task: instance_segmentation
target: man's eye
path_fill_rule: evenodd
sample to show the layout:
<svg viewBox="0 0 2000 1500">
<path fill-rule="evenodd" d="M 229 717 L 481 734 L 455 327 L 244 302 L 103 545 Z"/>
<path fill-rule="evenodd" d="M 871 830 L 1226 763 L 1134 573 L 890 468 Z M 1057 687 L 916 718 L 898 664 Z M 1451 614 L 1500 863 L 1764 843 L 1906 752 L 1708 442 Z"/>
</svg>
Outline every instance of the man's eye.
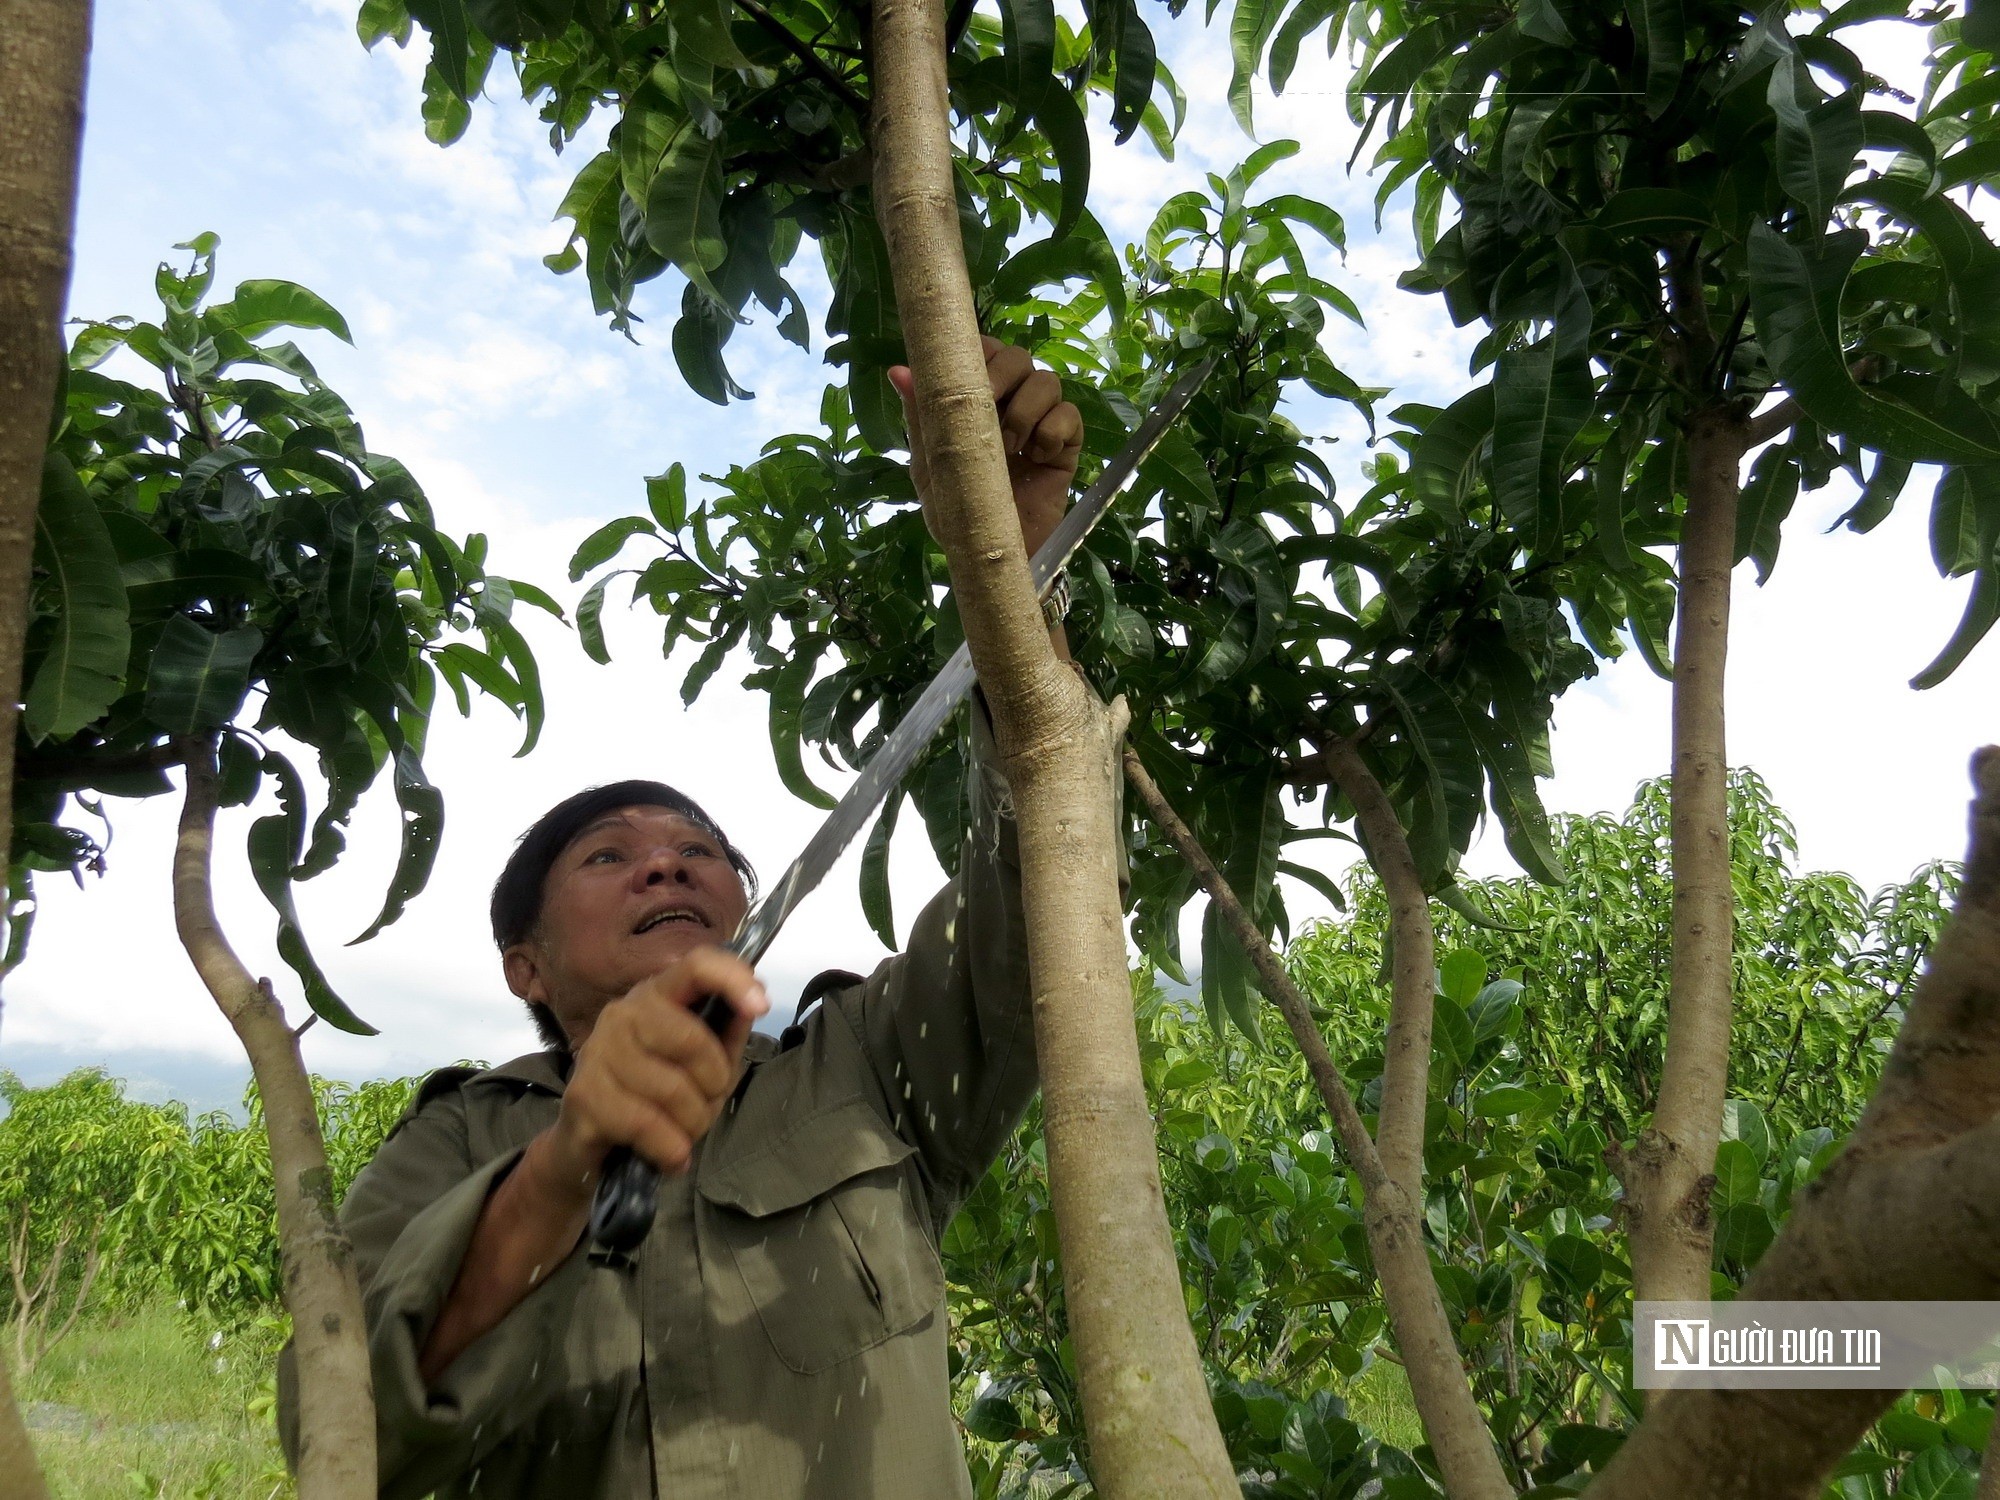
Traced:
<svg viewBox="0 0 2000 1500">
<path fill-rule="evenodd" d="M 593 852 L 585 857 L 584 864 L 592 864 L 616 862 L 622 857 L 616 849 L 604 848 Z"/>
<path fill-rule="evenodd" d="M 682 851 L 684 855 L 713 856 L 714 850 L 705 844 L 695 843 L 684 846 Z"/>
</svg>

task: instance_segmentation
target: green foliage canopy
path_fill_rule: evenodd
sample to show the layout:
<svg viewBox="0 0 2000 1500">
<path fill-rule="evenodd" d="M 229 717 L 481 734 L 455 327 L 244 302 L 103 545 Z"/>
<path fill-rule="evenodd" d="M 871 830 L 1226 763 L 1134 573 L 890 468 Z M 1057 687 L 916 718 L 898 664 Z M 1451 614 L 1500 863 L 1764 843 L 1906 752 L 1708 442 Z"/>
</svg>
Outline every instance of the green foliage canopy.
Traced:
<svg viewBox="0 0 2000 1500">
<path fill-rule="evenodd" d="M 517 601 L 562 613 L 541 589 L 484 571 L 485 538 L 455 542 L 439 531 L 421 487 L 398 460 L 369 450 L 353 414 L 294 343 L 269 337 L 285 327 L 349 334 L 338 311 L 292 282 L 246 280 L 227 301 L 211 300 L 216 237 L 193 240 L 188 270 L 159 267 L 160 321 L 87 321 L 74 336 L 40 504 L 15 799 L 13 961 L 18 961 L 32 915 L 31 872 L 100 866 L 101 846 L 85 829 L 59 821 L 69 802 L 103 817 L 103 798 L 162 795 L 189 739 L 219 736 L 224 805 L 248 805 L 269 777 L 280 808 L 251 825 L 248 855 L 260 888 L 279 913 L 279 952 L 300 976 L 313 1011 L 344 1030 L 369 1031 L 325 982 L 293 912 L 292 885 L 334 865 L 359 798 L 388 768 L 401 814 L 401 852 L 383 907 L 362 938 L 393 922 L 428 879 L 443 828 L 443 798 L 423 772 L 423 747 L 440 678 L 467 712 L 474 687 L 526 719 L 525 754 L 540 731 L 542 704 L 537 663 L 512 617 Z M 272 734 L 315 751 L 327 795 L 310 821 L 305 782 Z M 142 385 L 106 371 L 114 355 L 152 377 Z"/>
<path fill-rule="evenodd" d="M 1299 37 L 1323 26 L 1357 50 L 1348 108 L 1364 144 L 1380 130 L 1378 204 L 1410 183 L 1419 263 L 1402 285 L 1442 296 L 1455 322 L 1487 326 L 1473 365 L 1487 380 L 1426 421 L 1416 456 L 1425 505 L 1452 510 L 1464 485 L 1480 475 L 1527 536 L 1531 561 L 1593 534 L 1600 559 L 1569 600 L 1594 645 L 1625 624 L 1661 671 L 1668 565 L 1653 551 L 1675 541 L 1690 479 L 1690 445 L 1713 418 L 1744 425 L 1757 410 L 1779 442 L 1760 453 L 1741 494 L 1736 552 L 1768 577 L 1795 497 L 1845 470 L 1862 490 L 1843 522 L 1865 532 L 1887 516 L 1918 463 L 1944 466 L 1932 498 L 1932 550 L 1941 575 L 1975 579 L 1963 624 L 1914 685 L 1928 687 L 1948 676 L 2000 615 L 2000 250 L 1964 205 L 2000 180 L 2000 87 L 1992 41 L 1947 7 L 1894 3 L 1742 7 L 1699 0 L 1638 0 L 1624 7 L 1546 0 L 1510 7 L 1237 0 L 1238 72 L 1265 61 L 1273 88 L 1283 89 Z M 1929 50 L 1914 100 L 1877 75 L 1844 39 L 1862 24 L 1927 26 Z"/>
</svg>

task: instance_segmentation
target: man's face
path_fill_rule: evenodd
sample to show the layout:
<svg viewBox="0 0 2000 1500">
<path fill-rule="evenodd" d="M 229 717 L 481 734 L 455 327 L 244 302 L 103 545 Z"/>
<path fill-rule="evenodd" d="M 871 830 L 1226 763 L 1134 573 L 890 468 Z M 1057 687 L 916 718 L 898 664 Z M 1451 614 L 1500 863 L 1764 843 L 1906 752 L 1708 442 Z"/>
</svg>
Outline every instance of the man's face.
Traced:
<svg viewBox="0 0 2000 1500">
<path fill-rule="evenodd" d="M 545 878 L 541 916 L 532 937 L 506 951 L 504 961 L 510 987 L 519 997 L 550 1006 L 574 1046 L 582 1044 L 603 1006 L 698 947 L 727 943 L 747 911 L 747 894 L 717 839 L 697 823 L 667 808 L 639 805 L 614 810 L 586 826 L 557 857 Z"/>
</svg>

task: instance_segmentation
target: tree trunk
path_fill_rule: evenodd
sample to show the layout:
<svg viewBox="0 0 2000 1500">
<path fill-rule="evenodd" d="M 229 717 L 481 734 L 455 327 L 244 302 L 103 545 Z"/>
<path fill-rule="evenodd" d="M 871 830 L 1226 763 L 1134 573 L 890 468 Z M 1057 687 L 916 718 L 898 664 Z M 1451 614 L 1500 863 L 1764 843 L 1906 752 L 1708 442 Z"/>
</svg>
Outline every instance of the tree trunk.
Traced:
<svg viewBox="0 0 2000 1500">
<path fill-rule="evenodd" d="M 1055 653 L 1035 599 L 1012 495 L 960 240 L 947 109 L 942 5 L 936 0 L 882 0 L 873 9 L 875 200 L 889 252 L 931 479 L 931 512 L 1016 809 L 1050 1181 L 1095 1485 L 1107 1498 L 1238 1497 L 1240 1490 L 1218 1430 L 1189 1324 L 1164 1205 L 1136 1038 L 1117 876 L 1114 810 L 1123 714 L 1107 710 Z"/>
<path fill-rule="evenodd" d="M 1975 801 L 1967 872 L 1956 908 L 1934 949 L 1878 1088 L 1844 1150 L 1798 1198 L 1786 1225 L 1740 1291 L 1742 1300 L 2000 1300 L 2000 1247 L 1993 1234 L 1993 1205 L 2000 1200 L 2000 747 L 1988 747 L 1974 758 Z M 1889 1390 L 1680 1391 L 1654 1406 L 1588 1493 L 1593 1500 L 1817 1500 L 1832 1469 L 1898 1394 Z"/>
<path fill-rule="evenodd" d="M 1418 1410 L 1452 1500 L 1512 1500 L 1513 1492 L 1498 1459 L 1487 1423 L 1474 1400 L 1427 1255 L 1415 1199 L 1392 1181 L 1317 1027 L 1308 1002 L 1217 867 L 1128 746 L 1123 757 L 1126 778 L 1191 869 L 1258 973 L 1266 994 L 1278 1008 L 1298 1044 L 1365 1194 L 1364 1221 L 1384 1300 Z"/>
<path fill-rule="evenodd" d="M 297 1473 L 300 1500 L 374 1500 L 377 1490 L 375 1419 L 362 1301 L 350 1244 L 335 1215 L 330 1176 L 311 1086 L 296 1040 L 269 985 L 252 977 L 231 948 L 213 913 L 211 859 L 218 790 L 213 737 L 185 744 L 186 792 L 172 870 L 177 934 L 205 986 L 233 1027 L 249 1058 L 265 1114 L 278 1213 L 284 1300 L 292 1318 L 300 1391 L 300 1431 Z"/>
<path fill-rule="evenodd" d="M 1697 416 L 1688 429 L 1689 491 L 1679 550 L 1680 582 L 1674 664 L 1671 792 L 1672 962 L 1667 1046 L 1654 1120 L 1613 1163 L 1624 1183 L 1635 1300 L 1708 1300 L 1713 1237 L 1709 1198 L 1727 1088 L 1732 1008 L 1733 895 L 1726 799 L 1725 678 L 1741 460 L 1747 448 L 1744 422 L 1732 413 L 1716 409 Z"/>
<path fill-rule="evenodd" d="M 89 0 L 7 0 L 0 12 L 0 851 L 11 845 L 13 762 L 36 506 L 62 348 L 60 329 L 68 288 L 91 12 Z M 43 1500 L 47 1492 L 4 1370 L 0 1370 L 0 1497 Z M 12 898 L 4 889 L 8 863 L 0 857 L 0 905 Z"/>
</svg>

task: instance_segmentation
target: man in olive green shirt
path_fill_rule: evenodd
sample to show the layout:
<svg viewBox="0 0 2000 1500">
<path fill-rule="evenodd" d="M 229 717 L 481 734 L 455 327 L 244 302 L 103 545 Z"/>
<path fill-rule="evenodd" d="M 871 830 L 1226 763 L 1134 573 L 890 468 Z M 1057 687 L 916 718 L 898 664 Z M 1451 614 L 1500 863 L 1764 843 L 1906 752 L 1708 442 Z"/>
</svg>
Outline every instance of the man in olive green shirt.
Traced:
<svg viewBox="0 0 2000 1500">
<path fill-rule="evenodd" d="M 1013 831 L 981 710 L 975 705 L 970 824 L 957 878 L 922 911 L 906 949 L 867 978 L 829 972 L 808 990 L 824 1000 L 776 1039 L 750 1031 L 769 1003 L 751 970 L 722 948 L 748 907 L 748 865 L 698 806 L 658 783 L 624 783 L 571 797 L 527 833 L 494 890 L 494 927 L 510 989 L 530 1006 L 549 1048 L 495 1068 L 434 1073 L 342 1204 L 365 1295 L 378 1416 L 381 1495 L 626 1500 L 929 1500 L 972 1493 L 949 1395 L 940 1233 L 1015 1127 L 1037 1084 Z M 1054 376 L 990 339 L 987 357 L 1027 545 L 1037 549 L 1065 510 L 1083 429 Z M 630 1265 L 609 1263 L 583 1242 L 600 1163 L 626 1144 L 664 1170 L 655 1226 Z M 727 997 L 736 1014 L 720 1041 L 689 1010 L 709 992 Z M 287 1448 L 297 1440 L 289 1357 L 280 1368 Z"/>
</svg>

